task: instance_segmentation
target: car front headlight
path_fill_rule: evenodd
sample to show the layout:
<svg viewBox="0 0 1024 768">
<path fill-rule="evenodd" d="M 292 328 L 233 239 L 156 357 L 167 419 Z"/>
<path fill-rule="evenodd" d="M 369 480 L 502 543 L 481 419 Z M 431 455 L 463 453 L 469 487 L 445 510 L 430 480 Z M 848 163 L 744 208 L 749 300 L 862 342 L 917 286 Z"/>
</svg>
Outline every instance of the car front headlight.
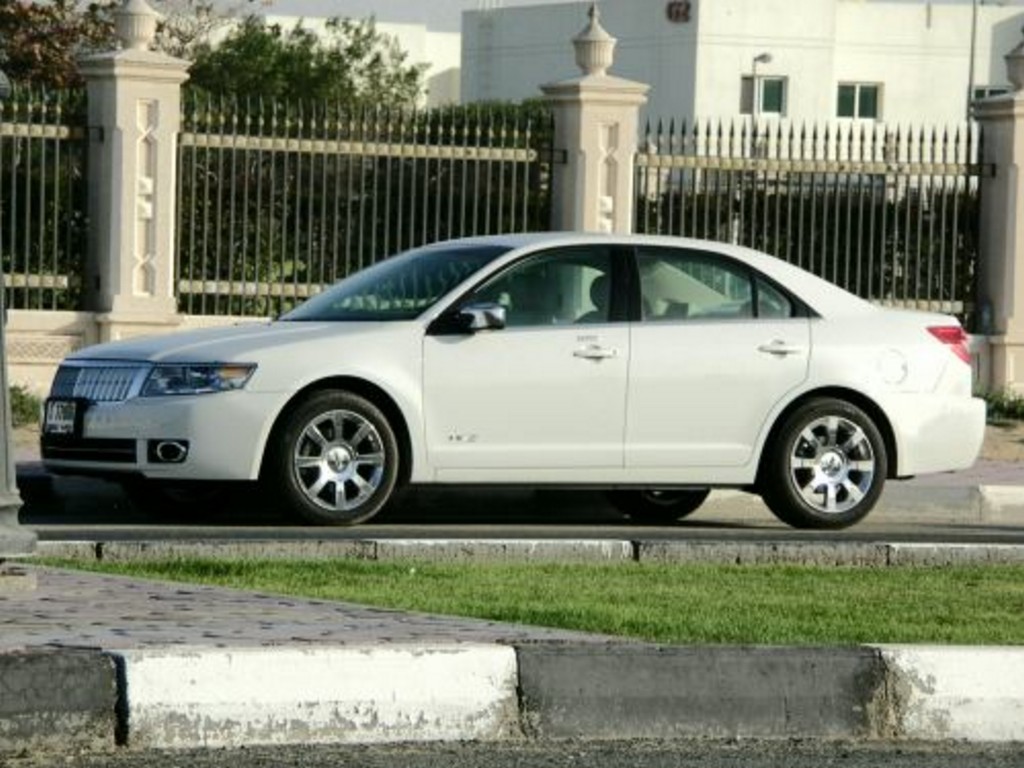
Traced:
<svg viewBox="0 0 1024 768">
<path fill-rule="evenodd" d="M 255 370 L 256 364 L 223 363 L 207 364 L 156 364 L 149 374 L 141 390 L 141 397 L 153 397 L 173 395 L 192 395 L 237 390 L 245 386 Z"/>
</svg>

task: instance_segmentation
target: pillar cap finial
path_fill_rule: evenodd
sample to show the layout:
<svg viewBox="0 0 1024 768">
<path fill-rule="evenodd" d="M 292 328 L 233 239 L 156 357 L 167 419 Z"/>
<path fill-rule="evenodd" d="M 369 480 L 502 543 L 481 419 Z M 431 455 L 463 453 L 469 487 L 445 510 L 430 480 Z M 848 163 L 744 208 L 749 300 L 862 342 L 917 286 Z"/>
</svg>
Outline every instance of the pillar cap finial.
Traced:
<svg viewBox="0 0 1024 768">
<path fill-rule="evenodd" d="M 156 11 L 144 0 L 125 0 L 115 13 L 115 26 L 118 37 L 126 49 L 133 50 L 148 50 L 155 39 L 157 24 L 160 18 Z"/>
<path fill-rule="evenodd" d="M 590 20 L 586 28 L 573 39 L 577 64 L 586 76 L 605 75 L 613 62 L 614 50 L 617 41 L 601 25 L 598 4 L 594 1 L 589 9 L 588 14 Z"/>
</svg>

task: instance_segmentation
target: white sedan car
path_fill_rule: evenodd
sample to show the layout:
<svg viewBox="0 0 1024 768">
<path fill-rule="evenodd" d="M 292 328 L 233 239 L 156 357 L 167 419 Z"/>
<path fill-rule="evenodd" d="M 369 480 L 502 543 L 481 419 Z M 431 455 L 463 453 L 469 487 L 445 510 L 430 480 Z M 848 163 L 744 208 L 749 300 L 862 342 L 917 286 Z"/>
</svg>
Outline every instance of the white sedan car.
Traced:
<svg viewBox="0 0 1024 768">
<path fill-rule="evenodd" d="M 514 484 L 607 489 L 614 504 L 635 519 L 677 519 L 697 509 L 711 488 L 734 487 L 759 493 L 779 519 L 797 527 L 842 528 L 863 518 L 878 500 L 885 479 L 970 467 L 984 438 L 985 406 L 972 393 L 967 337 L 954 317 L 881 309 L 780 260 L 740 247 L 687 239 L 548 233 L 477 238 L 435 244 L 406 252 L 349 277 L 273 322 L 187 332 L 99 345 L 76 352 L 61 364 L 47 402 L 41 449 L 46 466 L 54 472 L 99 474 L 140 483 L 154 497 L 229 481 L 258 481 L 299 517 L 317 524 L 354 524 L 369 519 L 405 484 Z"/>
</svg>

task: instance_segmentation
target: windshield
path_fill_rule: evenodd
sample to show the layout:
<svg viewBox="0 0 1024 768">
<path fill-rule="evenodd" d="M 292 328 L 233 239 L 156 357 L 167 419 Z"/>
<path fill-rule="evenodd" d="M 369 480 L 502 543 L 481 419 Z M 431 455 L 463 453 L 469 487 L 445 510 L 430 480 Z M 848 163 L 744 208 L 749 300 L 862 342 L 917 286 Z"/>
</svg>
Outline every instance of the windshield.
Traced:
<svg viewBox="0 0 1024 768">
<path fill-rule="evenodd" d="M 286 321 L 381 321 L 414 319 L 475 272 L 510 249 L 503 245 L 456 244 L 448 243 L 420 248 L 395 256 L 350 276 L 280 318 Z"/>
</svg>

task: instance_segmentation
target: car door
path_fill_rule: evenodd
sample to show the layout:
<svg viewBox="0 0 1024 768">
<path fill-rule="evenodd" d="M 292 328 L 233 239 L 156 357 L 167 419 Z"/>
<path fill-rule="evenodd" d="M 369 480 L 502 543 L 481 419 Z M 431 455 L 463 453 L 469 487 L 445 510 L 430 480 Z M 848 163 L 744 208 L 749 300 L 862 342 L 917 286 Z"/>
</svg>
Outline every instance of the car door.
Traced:
<svg viewBox="0 0 1024 768">
<path fill-rule="evenodd" d="M 450 313 L 466 306 L 501 307 L 504 326 L 470 333 L 438 331 L 445 323 L 435 323 L 424 338 L 424 392 L 425 432 L 430 460 L 440 479 L 562 481 L 593 479 L 593 471 L 622 467 L 626 385 L 629 356 L 629 332 L 623 308 L 617 305 L 612 251 L 603 245 L 551 249 L 516 262 L 457 303 Z"/>
<path fill-rule="evenodd" d="M 748 463 L 769 412 L 807 377 L 811 348 L 808 312 L 780 288 L 740 263 L 714 253 L 685 248 L 641 247 L 636 253 L 642 311 L 640 320 L 632 325 L 626 440 L 626 467 L 633 468 L 737 467 Z"/>
</svg>

